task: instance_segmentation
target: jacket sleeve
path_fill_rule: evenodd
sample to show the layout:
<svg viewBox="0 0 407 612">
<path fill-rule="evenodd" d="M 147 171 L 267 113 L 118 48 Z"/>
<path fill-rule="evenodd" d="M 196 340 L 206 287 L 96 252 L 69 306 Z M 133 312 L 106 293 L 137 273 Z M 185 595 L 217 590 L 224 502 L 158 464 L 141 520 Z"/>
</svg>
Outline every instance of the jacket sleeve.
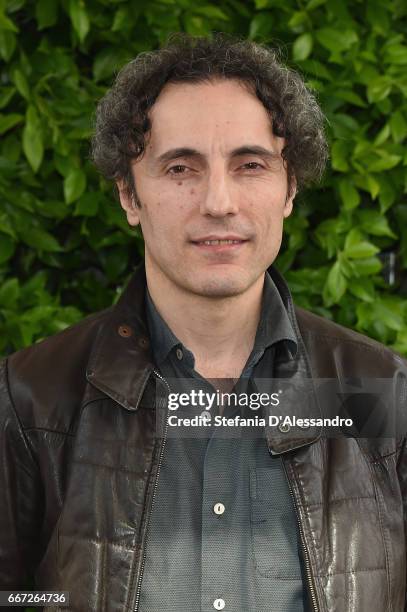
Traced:
<svg viewBox="0 0 407 612">
<path fill-rule="evenodd" d="M 42 503 L 43 495 L 39 469 L 26 437 L 15 406 L 10 396 L 8 381 L 8 361 L 3 359 L 0 363 L 0 590 L 16 590 L 20 589 L 31 590 L 28 581 L 32 579 L 37 561 L 39 548 L 37 539 L 41 530 Z M 17 610 L 16 606 L 10 609 Z"/>
<path fill-rule="evenodd" d="M 404 438 L 399 450 L 397 466 L 398 477 L 400 485 L 402 497 L 404 521 L 404 532 L 405 550 L 407 556 L 407 438 Z M 404 612 L 407 612 L 407 575 L 406 577 L 406 586 L 404 604 Z"/>
</svg>

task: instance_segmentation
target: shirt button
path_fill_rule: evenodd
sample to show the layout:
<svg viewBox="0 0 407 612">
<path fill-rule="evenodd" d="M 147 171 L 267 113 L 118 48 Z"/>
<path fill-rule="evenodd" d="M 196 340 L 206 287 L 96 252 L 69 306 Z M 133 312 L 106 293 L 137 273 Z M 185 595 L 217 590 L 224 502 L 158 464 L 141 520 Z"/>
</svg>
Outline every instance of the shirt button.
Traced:
<svg viewBox="0 0 407 612">
<path fill-rule="evenodd" d="M 279 431 L 282 433 L 287 433 L 290 429 L 290 425 L 288 424 L 280 423 L 278 426 Z"/>
<path fill-rule="evenodd" d="M 225 511 L 225 505 L 219 502 L 215 504 L 213 508 L 214 512 L 218 515 L 222 515 Z M 220 601 L 222 600 L 218 600 L 216 601 Z M 221 609 L 223 608 L 219 608 L 217 609 Z"/>
<path fill-rule="evenodd" d="M 216 599 L 213 603 L 213 607 L 217 610 L 223 610 L 225 607 L 225 602 L 223 599 L 219 598 L 220 599 Z"/>
<path fill-rule="evenodd" d="M 208 411 L 204 410 L 200 415 L 201 418 L 205 420 L 211 420 L 211 415 Z"/>
<path fill-rule="evenodd" d="M 182 360 L 183 358 L 183 352 L 179 347 L 176 351 L 176 355 L 178 359 L 178 360 Z"/>
</svg>

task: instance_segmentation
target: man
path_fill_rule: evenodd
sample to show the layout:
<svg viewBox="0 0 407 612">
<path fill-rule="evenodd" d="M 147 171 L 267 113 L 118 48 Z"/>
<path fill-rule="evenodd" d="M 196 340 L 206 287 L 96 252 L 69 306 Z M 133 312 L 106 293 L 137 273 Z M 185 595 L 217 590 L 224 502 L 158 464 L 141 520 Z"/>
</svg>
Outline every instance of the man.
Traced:
<svg viewBox="0 0 407 612">
<path fill-rule="evenodd" d="M 298 75 L 282 67 L 271 50 L 218 34 L 212 40 L 177 36 L 163 50 L 139 56 L 124 68 L 98 108 L 93 153 L 98 168 L 117 184 L 120 201 L 131 226 L 141 225 L 145 243 L 145 265 L 138 269 L 117 305 L 3 361 L 0 385 L 2 432 L 0 535 L 0 588 L 22 589 L 25 575 L 35 575 L 36 588 L 69 592 L 70 604 L 55 604 L 53 609 L 155 612 L 227 610 L 238 611 L 398 612 L 405 609 L 406 569 L 403 508 L 407 474 L 403 438 L 398 429 L 392 435 L 361 437 L 345 428 L 335 435 L 324 435 L 318 422 L 286 425 L 277 415 L 312 418 L 331 413 L 336 394 L 316 391 L 316 380 L 336 381 L 342 391 L 348 380 L 385 379 L 396 385 L 395 399 L 403 397 L 396 384 L 406 374 L 403 360 L 378 343 L 293 306 L 287 285 L 271 265 L 279 252 L 284 220 L 291 214 L 296 191 L 320 176 L 326 159 L 322 112 Z M 258 413 L 266 420 L 242 433 L 244 418 L 255 410 L 237 400 L 244 393 L 250 400 L 260 390 L 271 399 Z M 199 416 L 196 430 L 171 425 L 175 417 Z M 380 432 L 387 431 L 393 408 L 388 404 L 380 406 Z M 357 401 L 347 410 L 357 419 L 363 408 Z M 374 394 L 363 394 L 368 415 L 374 403 Z M 219 393 L 226 391 L 235 399 L 228 406 Z M 215 427 L 215 418 L 226 417 L 226 425 Z M 211 405 L 192 400 L 204 396 Z M 268 417 L 277 416 L 275 427 Z"/>
</svg>

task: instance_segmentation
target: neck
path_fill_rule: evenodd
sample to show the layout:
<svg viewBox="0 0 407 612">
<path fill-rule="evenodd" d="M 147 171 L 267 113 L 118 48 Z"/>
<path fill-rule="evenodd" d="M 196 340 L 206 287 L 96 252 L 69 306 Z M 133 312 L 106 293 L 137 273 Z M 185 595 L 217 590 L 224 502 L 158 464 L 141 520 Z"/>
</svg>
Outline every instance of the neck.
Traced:
<svg viewBox="0 0 407 612">
<path fill-rule="evenodd" d="M 159 313 L 176 336 L 195 356 L 195 369 L 207 378 L 239 378 L 242 370 L 253 347 L 260 316 L 264 281 L 264 274 L 249 288 L 244 293 L 234 296 L 217 298 L 203 296 L 181 289 L 165 277 L 152 274 L 146 269 L 148 290 Z"/>
</svg>

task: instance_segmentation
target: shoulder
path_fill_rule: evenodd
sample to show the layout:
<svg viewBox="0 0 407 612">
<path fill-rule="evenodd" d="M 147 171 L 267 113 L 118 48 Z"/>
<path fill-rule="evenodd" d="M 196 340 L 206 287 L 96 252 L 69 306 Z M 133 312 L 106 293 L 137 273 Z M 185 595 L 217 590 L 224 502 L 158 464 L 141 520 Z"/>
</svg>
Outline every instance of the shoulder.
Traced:
<svg viewBox="0 0 407 612">
<path fill-rule="evenodd" d="M 21 421 L 23 428 L 32 428 L 41 427 L 53 429 L 57 427 L 65 430 L 70 428 L 72 406 L 81 406 L 87 385 L 86 374 L 86 367 L 100 329 L 104 327 L 111 311 L 112 307 L 89 316 L 60 332 L 12 354 L 4 359 L 2 365 L 3 375 L 9 396 Z"/>
<path fill-rule="evenodd" d="M 350 376 L 359 375 L 373 377 L 385 377 L 394 374 L 395 370 L 407 368 L 407 360 L 376 340 L 303 309 L 295 306 L 295 313 L 301 336 L 304 342 L 306 350 L 314 367 L 320 372 L 319 376 L 335 376 L 340 367 L 342 373 Z"/>
</svg>

